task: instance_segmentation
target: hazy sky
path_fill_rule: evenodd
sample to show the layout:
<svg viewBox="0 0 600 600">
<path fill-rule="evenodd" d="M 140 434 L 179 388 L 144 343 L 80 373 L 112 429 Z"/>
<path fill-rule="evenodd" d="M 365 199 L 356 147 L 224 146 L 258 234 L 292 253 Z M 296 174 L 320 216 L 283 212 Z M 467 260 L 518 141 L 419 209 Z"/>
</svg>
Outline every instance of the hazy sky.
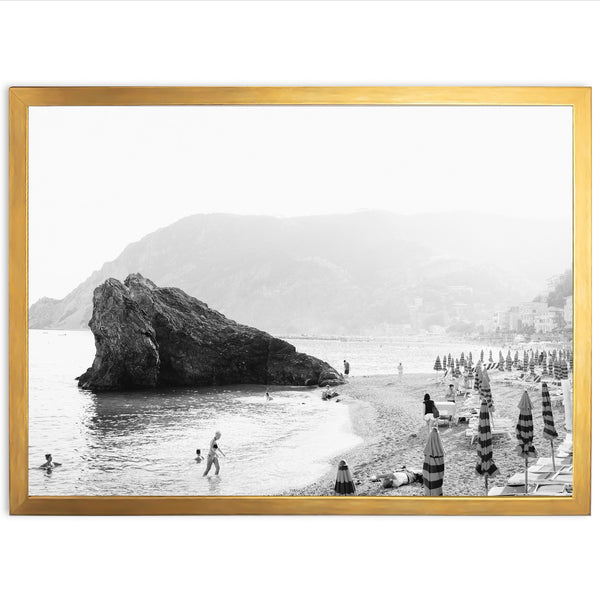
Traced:
<svg viewBox="0 0 600 600">
<path fill-rule="evenodd" d="M 105 262 L 114 259 L 126 245 L 155 230 L 190 214 L 220 212 L 289 216 L 380 209 L 406 213 L 465 210 L 571 222 L 572 180 L 572 115 L 569 107 L 225 107 L 30 107 L 29 292 L 30 304 L 42 296 L 61 298 Z"/>
</svg>

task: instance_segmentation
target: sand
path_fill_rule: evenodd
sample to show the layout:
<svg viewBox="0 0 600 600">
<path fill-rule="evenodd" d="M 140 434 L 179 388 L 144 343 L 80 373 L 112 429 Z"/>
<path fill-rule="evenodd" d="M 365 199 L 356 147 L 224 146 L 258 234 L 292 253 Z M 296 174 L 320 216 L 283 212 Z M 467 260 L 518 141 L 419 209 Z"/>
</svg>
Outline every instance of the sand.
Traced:
<svg viewBox="0 0 600 600">
<path fill-rule="evenodd" d="M 363 443 L 331 461 L 330 471 L 318 481 L 301 489 L 290 491 L 290 495 L 332 495 L 339 459 L 346 459 L 357 485 L 357 495 L 408 496 L 422 496 L 422 485 L 418 483 L 390 489 L 382 488 L 381 483 L 369 481 L 370 476 L 394 471 L 403 466 L 422 469 L 427 430 L 423 417 L 423 396 L 427 391 L 434 400 L 442 400 L 446 389 L 446 385 L 438 385 L 436 375 L 406 374 L 401 378 L 397 376 L 377 376 L 351 377 L 347 385 L 338 389 L 342 395 L 341 401 L 349 405 L 354 432 L 363 439 Z M 483 479 L 474 472 L 477 459 L 477 441 L 472 444 L 466 436 L 467 423 L 460 423 L 455 426 L 439 428 L 445 454 L 444 496 L 485 496 Z M 516 380 L 520 372 L 491 372 L 491 385 L 496 417 L 509 418 L 516 425 L 519 412 L 517 406 L 525 387 L 520 382 L 510 385 L 501 381 L 507 377 Z M 493 457 L 500 472 L 490 480 L 490 485 L 504 485 L 512 474 L 524 471 L 524 460 L 518 457 L 515 449 L 517 444 L 514 428 L 511 428 L 511 437 L 494 437 Z M 542 415 L 541 385 L 537 385 L 535 391 L 527 390 L 533 405 L 534 431 L 534 444 L 540 456 L 551 456 L 550 442 L 542 437 L 543 424 Z M 559 434 L 555 447 L 564 439 L 564 408 L 558 404 L 553 386 L 549 385 L 556 428 Z"/>
</svg>

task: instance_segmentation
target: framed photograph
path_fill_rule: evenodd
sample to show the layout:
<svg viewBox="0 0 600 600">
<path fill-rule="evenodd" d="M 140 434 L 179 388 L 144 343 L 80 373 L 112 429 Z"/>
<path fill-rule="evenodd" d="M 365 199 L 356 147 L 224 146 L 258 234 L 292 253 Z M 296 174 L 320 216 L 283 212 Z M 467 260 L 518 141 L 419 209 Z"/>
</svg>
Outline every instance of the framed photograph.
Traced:
<svg viewBox="0 0 600 600">
<path fill-rule="evenodd" d="M 431 87 L 30 88 L 10 88 L 10 512 L 21 514 L 590 514 L 591 405 L 591 88 Z"/>
</svg>

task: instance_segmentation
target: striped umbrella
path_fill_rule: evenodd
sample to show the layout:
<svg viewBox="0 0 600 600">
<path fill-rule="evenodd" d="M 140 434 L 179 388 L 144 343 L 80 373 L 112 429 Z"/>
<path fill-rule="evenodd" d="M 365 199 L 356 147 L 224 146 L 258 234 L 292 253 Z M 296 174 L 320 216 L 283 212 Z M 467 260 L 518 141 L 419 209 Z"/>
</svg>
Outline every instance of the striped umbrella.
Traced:
<svg viewBox="0 0 600 600">
<path fill-rule="evenodd" d="M 533 444 L 533 430 L 532 405 L 527 391 L 525 390 L 519 403 L 518 407 L 520 411 L 516 428 L 516 435 L 519 442 L 517 449 L 518 455 L 525 459 L 525 495 L 528 491 L 528 459 L 532 457 L 537 457 L 537 452 Z"/>
<path fill-rule="evenodd" d="M 504 371 L 504 369 L 505 361 L 501 349 L 499 352 L 499 358 L 498 367 L 499 371 Z"/>
<path fill-rule="evenodd" d="M 471 364 L 468 369 L 467 385 L 468 389 L 473 389 L 474 385 L 474 369 L 472 365 L 473 364 Z"/>
<path fill-rule="evenodd" d="M 496 474 L 498 470 L 493 460 L 492 435 L 488 406 L 486 400 L 482 399 L 479 416 L 478 433 L 478 447 L 477 451 L 478 457 L 475 469 L 478 474 L 484 477 L 486 496 L 488 491 L 488 478 Z"/>
<path fill-rule="evenodd" d="M 444 451 L 437 427 L 433 427 L 429 435 L 424 451 L 423 475 L 424 493 L 425 496 L 443 496 L 444 461 Z"/>
<path fill-rule="evenodd" d="M 537 349 L 536 348 L 534 357 L 535 363 L 539 365 L 540 363 L 540 359 L 539 350 Z"/>
<path fill-rule="evenodd" d="M 433 369 L 437 372 L 442 370 L 442 366 L 440 358 L 439 354 L 436 358 Z"/>
<path fill-rule="evenodd" d="M 489 354 L 489 363 L 492 363 L 493 361 L 492 351 L 490 349 Z"/>
<path fill-rule="evenodd" d="M 550 441 L 551 447 L 553 467 L 554 471 L 556 471 L 553 440 L 559 436 L 555 428 L 553 415 L 548 387 L 545 381 L 542 385 L 542 414 L 544 422 L 543 436 Z"/>
<path fill-rule="evenodd" d="M 569 353 L 569 364 L 571 372 L 573 371 L 573 353 L 571 350 Z"/>
<path fill-rule="evenodd" d="M 446 370 L 447 368 L 447 358 L 445 354 L 443 357 L 443 370 Z"/>
<path fill-rule="evenodd" d="M 549 355 L 548 360 L 548 372 L 549 376 L 553 377 L 554 375 L 554 361 L 552 355 Z"/>
<path fill-rule="evenodd" d="M 472 363 L 473 361 L 473 356 L 471 350 L 469 353 L 469 362 Z"/>
<path fill-rule="evenodd" d="M 536 363 L 534 359 L 532 358 L 529 363 L 529 368 L 532 375 L 535 375 L 535 367 Z"/>
<path fill-rule="evenodd" d="M 483 369 L 481 375 L 481 380 L 479 390 L 481 400 L 486 402 L 490 413 L 494 413 L 495 412 L 492 396 L 489 376 L 487 370 Z"/>
<path fill-rule="evenodd" d="M 542 375 L 548 375 L 548 370 L 547 359 L 546 354 L 543 355 L 542 364 Z"/>
<path fill-rule="evenodd" d="M 480 357 L 480 361 L 483 362 L 484 360 L 484 352 L 485 351 L 481 350 Z"/>
<path fill-rule="evenodd" d="M 563 360 L 561 364 L 561 378 L 564 379 L 568 379 L 568 368 L 567 361 L 565 360 Z"/>
<path fill-rule="evenodd" d="M 334 489 L 336 495 L 352 495 L 357 491 L 350 471 L 345 460 L 341 460 L 339 464 Z"/>
<path fill-rule="evenodd" d="M 519 362 L 518 353 L 518 349 L 515 353 L 514 358 L 513 365 L 517 370 L 518 368 Z"/>
<path fill-rule="evenodd" d="M 461 367 L 464 367 L 465 365 L 465 357 L 464 352 L 461 352 L 459 363 Z"/>
<path fill-rule="evenodd" d="M 481 365 L 482 364 L 478 363 L 475 370 L 474 383 L 474 389 L 479 392 L 481 381 Z"/>
<path fill-rule="evenodd" d="M 525 350 L 523 360 L 523 370 L 527 372 L 529 360 L 528 358 L 528 354 Z"/>
<path fill-rule="evenodd" d="M 509 350 L 507 355 L 506 362 L 506 370 L 508 371 L 512 371 L 512 360 L 510 350 Z"/>
</svg>

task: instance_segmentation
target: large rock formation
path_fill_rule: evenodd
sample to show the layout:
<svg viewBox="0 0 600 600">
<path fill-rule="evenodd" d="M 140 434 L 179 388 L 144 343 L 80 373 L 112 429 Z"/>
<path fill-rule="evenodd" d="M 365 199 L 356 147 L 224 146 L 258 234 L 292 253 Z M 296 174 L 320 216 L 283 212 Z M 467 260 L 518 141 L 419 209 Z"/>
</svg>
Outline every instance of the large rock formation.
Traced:
<svg viewBox="0 0 600 600">
<path fill-rule="evenodd" d="M 96 288 L 93 295 L 93 314 L 89 325 L 95 337 L 96 355 L 92 366 L 78 378 L 80 387 L 96 391 L 164 386 L 195 386 L 237 384 L 307 385 L 339 385 L 344 379 L 328 364 L 311 356 L 296 352 L 294 346 L 257 329 L 238 324 L 177 288 L 161 288 L 139 274 L 128 275 L 123 284 L 112 277 Z"/>
</svg>

